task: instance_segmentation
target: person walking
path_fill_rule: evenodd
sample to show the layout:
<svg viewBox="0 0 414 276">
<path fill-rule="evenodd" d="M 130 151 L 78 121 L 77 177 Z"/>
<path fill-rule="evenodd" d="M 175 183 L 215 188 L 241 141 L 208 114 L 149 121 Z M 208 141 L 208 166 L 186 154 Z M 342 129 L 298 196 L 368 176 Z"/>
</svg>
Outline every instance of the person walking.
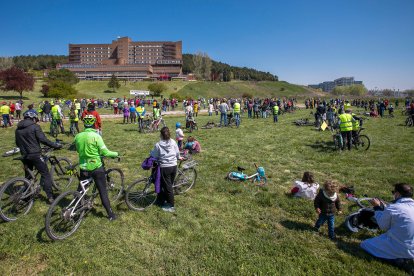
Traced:
<svg viewBox="0 0 414 276">
<path fill-rule="evenodd" d="M 168 127 L 163 127 L 160 132 L 160 141 L 156 144 L 154 148 L 151 152 L 151 156 L 155 158 L 160 166 L 161 180 L 161 191 L 158 195 L 157 200 L 157 204 L 162 206 L 162 210 L 168 212 L 175 212 L 175 207 L 173 186 L 173 182 L 175 178 L 177 171 L 177 160 L 181 159 L 178 146 L 176 142 L 172 138 L 171 140 L 170 131 Z"/>
</svg>

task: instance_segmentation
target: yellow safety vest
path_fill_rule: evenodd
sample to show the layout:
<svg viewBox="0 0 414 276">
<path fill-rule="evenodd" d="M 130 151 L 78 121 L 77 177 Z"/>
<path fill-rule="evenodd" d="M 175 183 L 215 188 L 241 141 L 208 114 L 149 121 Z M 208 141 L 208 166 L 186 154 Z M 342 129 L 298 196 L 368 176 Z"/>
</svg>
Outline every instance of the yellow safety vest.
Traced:
<svg viewBox="0 0 414 276">
<path fill-rule="evenodd" d="M 360 126 L 359 120 L 356 120 L 352 122 L 352 130 L 355 131 L 359 130 Z M 355 116 L 355 114 L 350 115 L 353 116 Z"/>
<path fill-rule="evenodd" d="M 234 111 L 234 113 L 240 113 L 240 103 L 234 103 L 233 109 Z"/>
<path fill-rule="evenodd" d="M 348 113 L 344 113 L 344 114 L 339 115 L 339 118 L 341 122 L 340 125 L 340 131 L 343 132 L 352 131 L 352 119 L 353 121 L 352 115 Z"/>
<path fill-rule="evenodd" d="M 279 106 L 278 105 L 274 105 L 276 106 L 273 106 L 273 115 L 278 115 L 279 110 Z"/>
<path fill-rule="evenodd" d="M 81 108 L 81 104 L 78 102 L 75 103 L 75 108 L 78 110 L 82 109 Z"/>
<path fill-rule="evenodd" d="M 0 107 L 0 112 L 3 116 L 4 115 L 10 114 L 10 107 L 8 105 L 4 105 Z"/>
<path fill-rule="evenodd" d="M 57 120 L 61 119 L 61 116 L 58 109 L 59 109 L 59 106 L 58 105 L 54 105 L 51 110 L 52 116 L 53 119 Z"/>
<path fill-rule="evenodd" d="M 160 110 L 158 108 L 154 108 L 153 111 L 153 115 L 154 119 L 158 119 L 160 116 Z"/>
</svg>

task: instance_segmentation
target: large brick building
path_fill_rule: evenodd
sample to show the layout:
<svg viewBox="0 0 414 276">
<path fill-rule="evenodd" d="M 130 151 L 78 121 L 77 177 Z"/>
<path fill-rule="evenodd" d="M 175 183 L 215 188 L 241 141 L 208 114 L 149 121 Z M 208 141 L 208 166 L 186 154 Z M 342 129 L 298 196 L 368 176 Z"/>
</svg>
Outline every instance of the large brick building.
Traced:
<svg viewBox="0 0 414 276">
<path fill-rule="evenodd" d="M 69 59 L 67 64 L 58 64 L 57 69 L 65 68 L 73 72 L 81 79 L 109 79 L 114 73 L 118 78 L 133 79 L 160 78 L 166 78 L 177 77 L 181 75 L 182 63 L 182 42 L 161 41 L 155 42 L 133 42 L 129 37 L 120 37 L 116 40 L 113 40 L 111 44 L 69 44 Z"/>
</svg>

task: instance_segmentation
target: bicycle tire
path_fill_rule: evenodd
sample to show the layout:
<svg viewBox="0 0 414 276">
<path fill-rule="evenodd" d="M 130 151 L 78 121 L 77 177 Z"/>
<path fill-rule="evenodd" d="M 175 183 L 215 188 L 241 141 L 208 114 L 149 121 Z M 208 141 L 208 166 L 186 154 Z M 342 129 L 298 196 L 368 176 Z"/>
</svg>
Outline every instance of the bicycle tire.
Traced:
<svg viewBox="0 0 414 276">
<path fill-rule="evenodd" d="M 236 177 L 233 176 L 233 172 L 229 172 L 227 175 L 227 179 L 229 180 L 236 181 L 240 181 L 240 179 Z"/>
<path fill-rule="evenodd" d="M 58 134 L 57 131 L 57 127 L 56 127 L 52 124 L 51 123 L 50 131 L 50 135 L 55 138 L 56 138 Z"/>
<path fill-rule="evenodd" d="M 124 176 L 123 171 L 117 168 L 111 168 L 107 170 L 106 170 L 105 174 L 106 178 L 106 183 L 108 194 L 109 199 L 112 203 L 116 201 L 121 197 L 124 190 Z"/>
<path fill-rule="evenodd" d="M 357 198 L 356 201 L 357 205 L 362 208 L 371 207 L 373 206 L 368 202 L 374 198 L 364 197 L 362 198 Z M 367 202 L 367 204 L 363 204 L 362 202 Z"/>
<path fill-rule="evenodd" d="M 195 168 L 190 168 L 181 170 L 180 169 L 181 173 L 179 172 L 176 177 L 173 184 L 174 193 L 177 194 L 181 194 L 186 192 L 190 190 L 195 184 L 197 177 L 197 172 Z"/>
<path fill-rule="evenodd" d="M 77 191 L 67 191 L 58 196 L 49 208 L 45 220 L 45 227 L 46 233 L 49 238 L 53 240 L 61 240 L 65 239 L 73 234 L 79 227 L 84 217 L 85 213 L 85 208 L 86 201 L 82 198 L 78 204 L 78 202 L 82 195 Z M 76 206 L 75 215 L 71 218 L 70 214 Z M 58 233 L 59 229 L 64 227 L 67 226 L 68 230 L 63 229 Z"/>
<path fill-rule="evenodd" d="M 125 201 L 127 205 L 131 210 L 138 211 L 143 211 L 147 208 L 154 204 L 155 200 L 156 202 L 157 195 L 155 192 L 155 185 L 149 182 L 149 178 L 145 178 L 136 181 L 127 188 L 125 195 Z"/>
<path fill-rule="evenodd" d="M 267 178 L 265 177 L 260 177 L 260 181 L 258 181 L 256 177 L 253 179 L 253 183 L 257 186 L 261 186 L 262 187 L 266 185 L 267 183 Z"/>
<path fill-rule="evenodd" d="M 358 148 L 365 149 L 363 150 L 368 150 L 370 147 L 370 140 L 368 136 L 364 135 L 359 135 L 359 140 L 357 144 Z"/>
<path fill-rule="evenodd" d="M 4 221 L 9 222 L 17 220 L 20 217 L 25 215 L 29 212 L 33 205 L 34 200 L 33 193 L 33 187 L 30 181 L 25 178 L 21 177 L 16 177 L 6 182 L 2 187 L 0 191 L 0 216 Z M 26 193 L 33 194 L 27 198 L 22 199 Z M 19 186 L 18 183 L 22 183 Z"/>
<path fill-rule="evenodd" d="M 72 162 L 68 159 L 64 157 L 60 158 L 57 158 L 60 167 L 56 165 L 52 165 L 50 171 L 51 176 L 52 180 L 52 184 L 54 188 L 60 191 L 62 191 L 68 188 L 72 183 L 75 177 L 75 175 L 69 175 L 67 170 L 67 166 L 68 167 L 72 166 Z"/>
<path fill-rule="evenodd" d="M 74 138 L 77 134 L 76 128 L 72 126 L 70 129 L 70 133 Z"/>
<path fill-rule="evenodd" d="M 342 138 L 341 136 L 335 135 L 333 136 L 334 142 L 335 151 L 336 150 L 342 150 L 342 145 L 343 147 L 342 142 L 343 144 Z"/>
</svg>

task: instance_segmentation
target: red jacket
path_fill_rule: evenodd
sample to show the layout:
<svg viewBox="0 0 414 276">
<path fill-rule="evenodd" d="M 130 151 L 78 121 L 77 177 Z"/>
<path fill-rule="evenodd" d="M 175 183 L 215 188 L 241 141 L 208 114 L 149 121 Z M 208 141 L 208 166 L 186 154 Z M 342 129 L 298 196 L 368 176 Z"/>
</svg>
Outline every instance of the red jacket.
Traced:
<svg viewBox="0 0 414 276">
<path fill-rule="evenodd" d="M 82 120 L 86 115 L 93 115 L 96 119 L 96 120 L 95 124 L 94 129 L 98 129 L 101 130 L 102 125 L 100 116 L 98 112 L 94 110 L 92 111 L 85 110 L 82 114 L 81 116 Z"/>
</svg>

